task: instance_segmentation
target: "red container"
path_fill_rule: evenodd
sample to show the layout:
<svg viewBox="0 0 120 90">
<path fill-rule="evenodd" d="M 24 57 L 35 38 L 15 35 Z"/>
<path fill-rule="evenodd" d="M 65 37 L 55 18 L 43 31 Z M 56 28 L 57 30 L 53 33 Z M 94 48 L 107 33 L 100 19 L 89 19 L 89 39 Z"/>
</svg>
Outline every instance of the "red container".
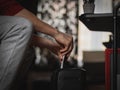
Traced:
<svg viewBox="0 0 120 90">
<path fill-rule="evenodd" d="M 106 89 L 104 90 L 110 90 L 111 83 L 110 85 L 111 81 L 111 62 L 114 62 L 112 60 L 114 59 L 111 58 L 111 54 L 113 54 L 113 50 L 111 49 L 106 49 L 105 52 L 105 83 Z M 120 47 L 118 50 L 118 53 L 120 53 Z"/>
</svg>

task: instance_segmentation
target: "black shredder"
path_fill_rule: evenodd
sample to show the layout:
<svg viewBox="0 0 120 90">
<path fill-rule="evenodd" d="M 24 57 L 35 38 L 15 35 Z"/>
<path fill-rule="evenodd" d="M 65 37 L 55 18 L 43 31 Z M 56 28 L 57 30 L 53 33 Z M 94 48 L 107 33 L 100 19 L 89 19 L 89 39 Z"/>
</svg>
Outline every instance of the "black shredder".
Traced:
<svg viewBox="0 0 120 90">
<path fill-rule="evenodd" d="M 85 85 L 86 75 L 85 71 L 86 72 L 83 68 L 75 68 L 77 67 L 73 68 L 70 68 L 65 66 L 66 63 L 65 62 L 68 60 L 64 60 L 63 63 L 64 63 L 63 67 L 64 68 L 61 68 L 55 71 L 52 77 L 52 90 L 85 90 Z"/>
</svg>

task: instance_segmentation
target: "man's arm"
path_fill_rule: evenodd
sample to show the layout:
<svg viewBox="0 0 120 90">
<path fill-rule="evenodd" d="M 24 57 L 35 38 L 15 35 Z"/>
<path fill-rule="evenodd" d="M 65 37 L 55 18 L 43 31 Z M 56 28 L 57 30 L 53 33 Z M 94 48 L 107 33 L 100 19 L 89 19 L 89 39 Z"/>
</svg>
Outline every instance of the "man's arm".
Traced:
<svg viewBox="0 0 120 90">
<path fill-rule="evenodd" d="M 32 13 L 29 11 L 25 9 L 22 9 L 22 10 L 18 12 L 15 16 L 18 16 L 26 18 L 32 22 L 34 27 L 37 32 L 39 32 L 52 36 L 62 48 L 60 51 L 62 55 L 67 55 L 68 58 L 73 48 L 73 39 L 71 35 L 64 33 L 61 32 L 57 30 L 51 26 L 45 23 L 39 19 Z"/>
<path fill-rule="evenodd" d="M 25 18 L 26 18 L 32 22 L 34 27 L 37 32 L 39 32 L 52 36 L 53 38 L 55 34 L 56 35 L 58 32 L 56 29 L 45 23 L 39 19 L 32 13 L 29 11 L 25 9 L 22 10 L 15 15 L 16 16 L 21 16 Z"/>
</svg>

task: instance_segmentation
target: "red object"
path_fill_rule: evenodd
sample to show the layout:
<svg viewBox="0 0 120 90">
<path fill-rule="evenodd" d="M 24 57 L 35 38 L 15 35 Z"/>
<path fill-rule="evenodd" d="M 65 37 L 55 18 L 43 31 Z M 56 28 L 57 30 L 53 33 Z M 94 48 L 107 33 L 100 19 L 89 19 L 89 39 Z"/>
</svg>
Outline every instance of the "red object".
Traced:
<svg viewBox="0 0 120 90">
<path fill-rule="evenodd" d="M 110 90 L 110 79 L 111 81 L 110 76 L 110 64 L 111 58 L 110 57 L 112 56 L 110 56 L 113 52 L 113 50 L 108 48 L 108 49 L 105 50 L 105 83 L 106 89 L 104 90 Z M 118 49 L 118 53 L 120 53 L 120 49 Z"/>
<path fill-rule="evenodd" d="M 17 0 L 0 0 L 0 15 L 7 15 L 12 16 L 19 12 L 19 11 L 23 9 L 23 8 L 20 4 L 15 1 Z"/>
<path fill-rule="evenodd" d="M 110 54 L 112 53 L 112 49 L 106 49 L 105 52 L 105 83 L 106 89 L 104 90 L 110 90 Z"/>
</svg>

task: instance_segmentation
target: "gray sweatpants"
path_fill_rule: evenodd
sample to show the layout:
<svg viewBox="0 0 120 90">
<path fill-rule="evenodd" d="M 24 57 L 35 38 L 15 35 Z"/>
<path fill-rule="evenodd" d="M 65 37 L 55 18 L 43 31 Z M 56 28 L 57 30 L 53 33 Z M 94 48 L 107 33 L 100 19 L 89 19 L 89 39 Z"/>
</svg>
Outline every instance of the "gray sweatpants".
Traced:
<svg viewBox="0 0 120 90">
<path fill-rule="evenodd" d="M 9 87 L 12 82 L 13 82 L 14 78 L 18 72 L 17 72 L 20 65 L 23 59 L 24 54 L 30 40 L 32 33 L 32 23 L 26 19 L 20 17 L 6 16 L 0 16 L 0 90 L 9 90 Z"/>
</svg>

